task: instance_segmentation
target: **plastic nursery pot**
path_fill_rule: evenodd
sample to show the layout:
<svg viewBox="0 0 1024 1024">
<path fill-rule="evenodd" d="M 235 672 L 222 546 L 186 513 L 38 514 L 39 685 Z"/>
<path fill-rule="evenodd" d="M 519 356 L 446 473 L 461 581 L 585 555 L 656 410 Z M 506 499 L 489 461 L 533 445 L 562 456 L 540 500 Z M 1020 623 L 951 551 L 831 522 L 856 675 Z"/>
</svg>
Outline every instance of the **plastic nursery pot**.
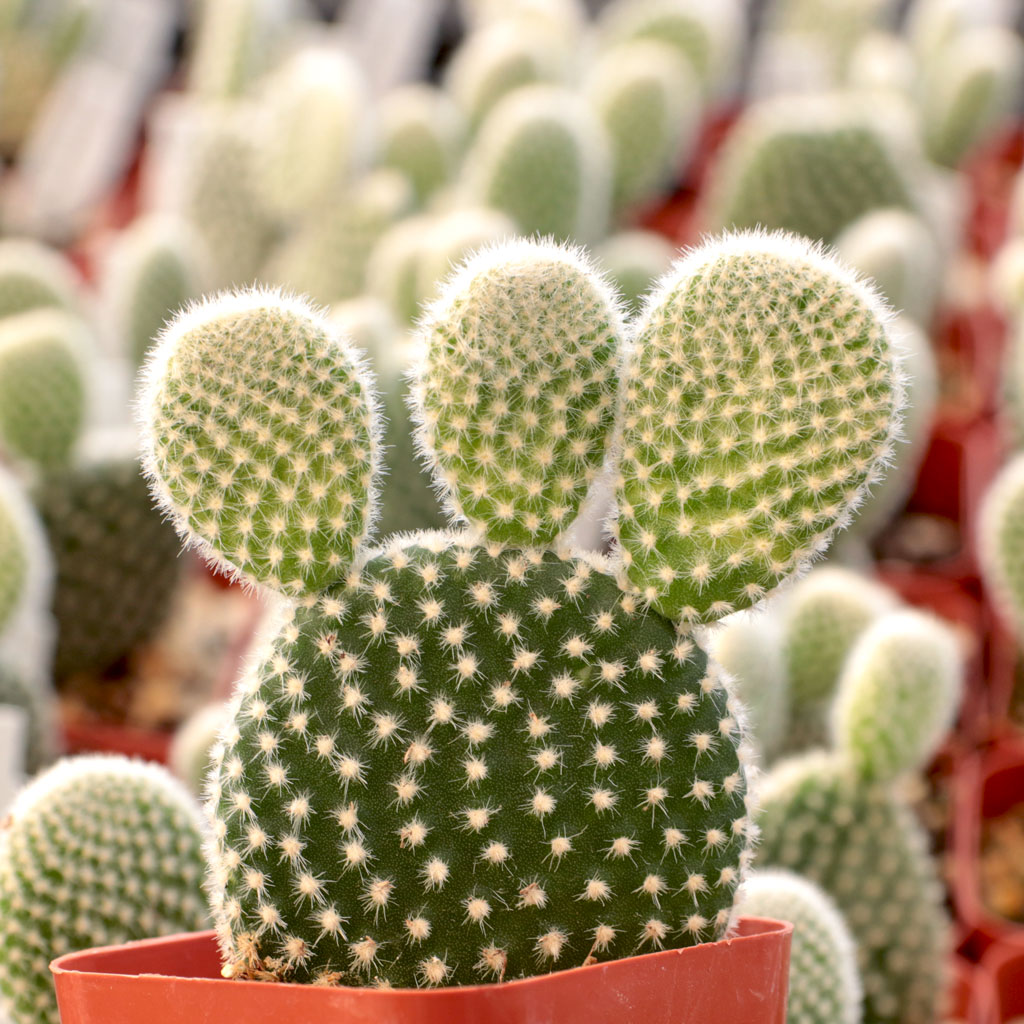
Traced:
<svg viewBox="0 0 1024 1024">
<path fill-rule="evenodd" d="M 985 144 L 968 158 L 963 169 L 968 183 L 968 204 L 967 243 L 973 251 L 984 257 L 991 257 L 1005 238 L 1007 217 L 1015 178 L 1024 155 L 1024 125 L 1019 122 L 1012 125 Z"/>
<path fill-rule="evenodd" d="M 934 350 L 939 367 L 942 390 L 940 401 L 941 417 L 965 425 L 998 410 L 1005 366 L 1005 351 L 1007 335 L 1007 322 L 992 305 L 987 295 L 978 295 L 966 306 L 943 309 L 936 318 L 933 333 Z"/>
<path fill-rule="evenodd" d="M 993 1021 L 997 1024 L 1003 1024 L 1024 1017 L 1024 936 L 1015 936 L 994 944 L 986 953 L 981 963 L 980 972 L 987 976 L 994 1003 Z"/>
<path fill-rule="evenodd" d="M 961 1024 L 997 1024 L 995 1013 L 995 1002 L 990 974 L 958 956 L 954 956 L 950 973 L 952 980 L 945 1018 Z"/>
<path fill-rule="evenodd" d="M 999 817 L 1016 805 L 1024 803 L 1024 737 L 1007 737 L 997 740 L 991 748 L 966 760 L 958 778 L 952 840 L 954 862 L 953 879 L 953 894 L 958 917 L 969 936 L 962 946 L 969 956 L 976 958 L 996 941 L 1013 936 L 1024 945 L 1024 924 L 999 915 L 987 907 L 983 900 L 981 881 L 981 859 L 984 821 Z"/>
<path fill-rule="evenodd" d="M 84 720 L 66 723 L 62 726 L 63 746 L 67 754 L 94 753 L 114 753 L 166 764 L 173 733 L 165 730 L 147 730 Z"/>
<path fill-rule="evenodd" d="M 220 977 L 220 959 L 213 931 L 187 934 L 65 955 L 51 963 L 62 1024 L 168 1024 L 243 1021 L 247 1024 L 483 1024 L 622 1024 L 627 1020 L 652 1024 L 785 1024 L 791 924 L 748 917 L 740 921 L 736 938 L 677 950 L 667 950 L 500 984 L 420 990 L 325 987 L 225 980 Z"/>
</svg>

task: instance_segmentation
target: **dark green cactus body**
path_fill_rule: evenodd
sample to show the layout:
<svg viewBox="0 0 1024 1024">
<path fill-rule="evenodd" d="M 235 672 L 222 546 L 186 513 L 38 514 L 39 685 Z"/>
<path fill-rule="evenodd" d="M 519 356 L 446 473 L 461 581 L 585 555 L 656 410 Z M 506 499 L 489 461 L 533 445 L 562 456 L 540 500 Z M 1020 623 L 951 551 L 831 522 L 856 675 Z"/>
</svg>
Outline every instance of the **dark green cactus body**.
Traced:
<svg viewBox="0 0 1024 1024">
<path fill-rule="evenodd" d="M 621 591 L 602 563 L 525 550 L 470 547 L 447 535 L 419 534 L 375 555 L 345 586 L 309 599 L 284 627 L 262 667 L 239 690 L 235 732 L 227 734 L 212 802 L 215 818 L 214 906 L 229 967 L 237 975 L 402 986 L 495 981 L 717 938 L 725 932 L 749 843 L 739 729 L 730 700 L 703 651 L 668 620 Z"/>
<path fill-rule="evenodd" d="M 59 628 L 54 670 L 59 677 L 80 671 L 102 671 L 150 636 L 164 619 L 180 573 L 180 544 L 173 528 L 156 511 L 136 459 L 120 459 L 85 465 L 43 477 L 34 495 L 50 543 L 57 571 L 53 610 Z"/>
<path fill-rule="evenodd" d="M 876 783 L 863 780 L 838 756 L 813 753 L 779 766 L 759 795 L 761 838 L 758 865 L 790 868 L 821 887 L 835 900 L 855 939 L 865 998 L 864 1024 L 930 1024 L 938 1019 L 945 992 L 945 965 L 950 939 L 939 876 L 927 852 L 926 839 L 908 807 L 892 794 L 892 782 Z"/>
</svg>

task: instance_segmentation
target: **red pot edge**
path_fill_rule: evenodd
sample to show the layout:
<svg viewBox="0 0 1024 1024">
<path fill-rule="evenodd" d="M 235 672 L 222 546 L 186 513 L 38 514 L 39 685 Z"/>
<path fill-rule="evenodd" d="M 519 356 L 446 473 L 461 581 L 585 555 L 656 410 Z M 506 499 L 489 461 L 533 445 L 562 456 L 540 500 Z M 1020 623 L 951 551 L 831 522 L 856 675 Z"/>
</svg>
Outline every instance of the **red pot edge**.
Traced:
<svg viewBox="0 0 1024 1024">
<path fill-rule="evenodd" d="M 713 943 L 704 943 L 680 949 L 661 950 L 615 961 L 607 961 L 499 983 L 431 989 L 396 989 L 350 988 L 346 991 L 365 993 L 371 998 L 384 991 L 390 998 L 404 993 L 413 998 L 439 996 L 456 991 L 472 994 L 492 990 L 499 986 L 506 990 L 519 989 L 560 978 L 579 977 L 582 972 L 593 972 L 631 961 L 667 960 L 709 948 L 727 949 L 762 945 L 767 937 L 773 936 L 785 944 L 787 953 L 793 930 L 792 923 L 767 918 L 743 917 L 736 924 L 736 934 Z M 216 941 L 216 932 L 209 931 L 182 933 L 67 953 L 50 962 L 49 968 L 57 983 L 71 976 L 88 977 L 154 977 L 154 971 L 131 973 L 87 969 L 91 964 L 136 950 L 149 951 Z M 233 980 L 203 977 L 185 977 L 178 975 L 158 975 L 168 980 L 231 986 L 236 989 L 265 992 L 269 989 L 296 988 L 291 983 Z"/>
</svg>

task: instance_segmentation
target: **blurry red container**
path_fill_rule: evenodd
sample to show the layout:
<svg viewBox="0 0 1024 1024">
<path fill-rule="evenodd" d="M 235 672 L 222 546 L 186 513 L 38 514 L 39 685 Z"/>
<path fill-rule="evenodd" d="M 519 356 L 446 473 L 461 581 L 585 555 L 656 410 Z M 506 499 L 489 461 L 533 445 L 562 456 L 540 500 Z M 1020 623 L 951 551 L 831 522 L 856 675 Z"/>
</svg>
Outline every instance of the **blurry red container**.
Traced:
<svg viewBox="0 0 1024 1024">
<path fill-rule="evenodd" d="M 994 944 L 986 953 L 980 969 L 987 977 L 993 993 L 994 1007 L 993 1021 L 997 1024 L 1006 1024 L 1010 1021 L 1024 1017 L 1024 935 L 1017 935 Z"/>
<path fill-rule="evenodd" d="M 621 1024 L 626 1020 L 651 1024 L 785 1024 L 791 924 L 752 918 L 741 920 L 736 938 L 677 950 L 668 950 L 501 984 L 421 990 L 395 990 L 307 986 L 225 980 L 220 977 L 220 958 L 213 932 L 180 935 L 65 955 L 52 963 L 62 1024 L 168 1024 L 243 1021 L 247 1024 L 477 1024 Z"/>
</svg>

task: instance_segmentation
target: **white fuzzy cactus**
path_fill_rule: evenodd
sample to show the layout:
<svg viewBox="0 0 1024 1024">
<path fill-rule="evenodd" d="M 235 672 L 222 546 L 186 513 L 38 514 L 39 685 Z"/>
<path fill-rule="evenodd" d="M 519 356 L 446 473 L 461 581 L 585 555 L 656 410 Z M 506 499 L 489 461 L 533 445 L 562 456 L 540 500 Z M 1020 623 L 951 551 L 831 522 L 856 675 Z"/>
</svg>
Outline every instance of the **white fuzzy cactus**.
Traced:
<svg viewBox="0 0 1024 1024">
<path fill-rule="evenodd" d="M 1004 619 L 1019 637 L 1024 637 L 1024 455 L 1016 455 L 1004 466 L 984 497 L 979 520 L 978 546 L 984 580 L 993 600 Z"/>
</svg>

